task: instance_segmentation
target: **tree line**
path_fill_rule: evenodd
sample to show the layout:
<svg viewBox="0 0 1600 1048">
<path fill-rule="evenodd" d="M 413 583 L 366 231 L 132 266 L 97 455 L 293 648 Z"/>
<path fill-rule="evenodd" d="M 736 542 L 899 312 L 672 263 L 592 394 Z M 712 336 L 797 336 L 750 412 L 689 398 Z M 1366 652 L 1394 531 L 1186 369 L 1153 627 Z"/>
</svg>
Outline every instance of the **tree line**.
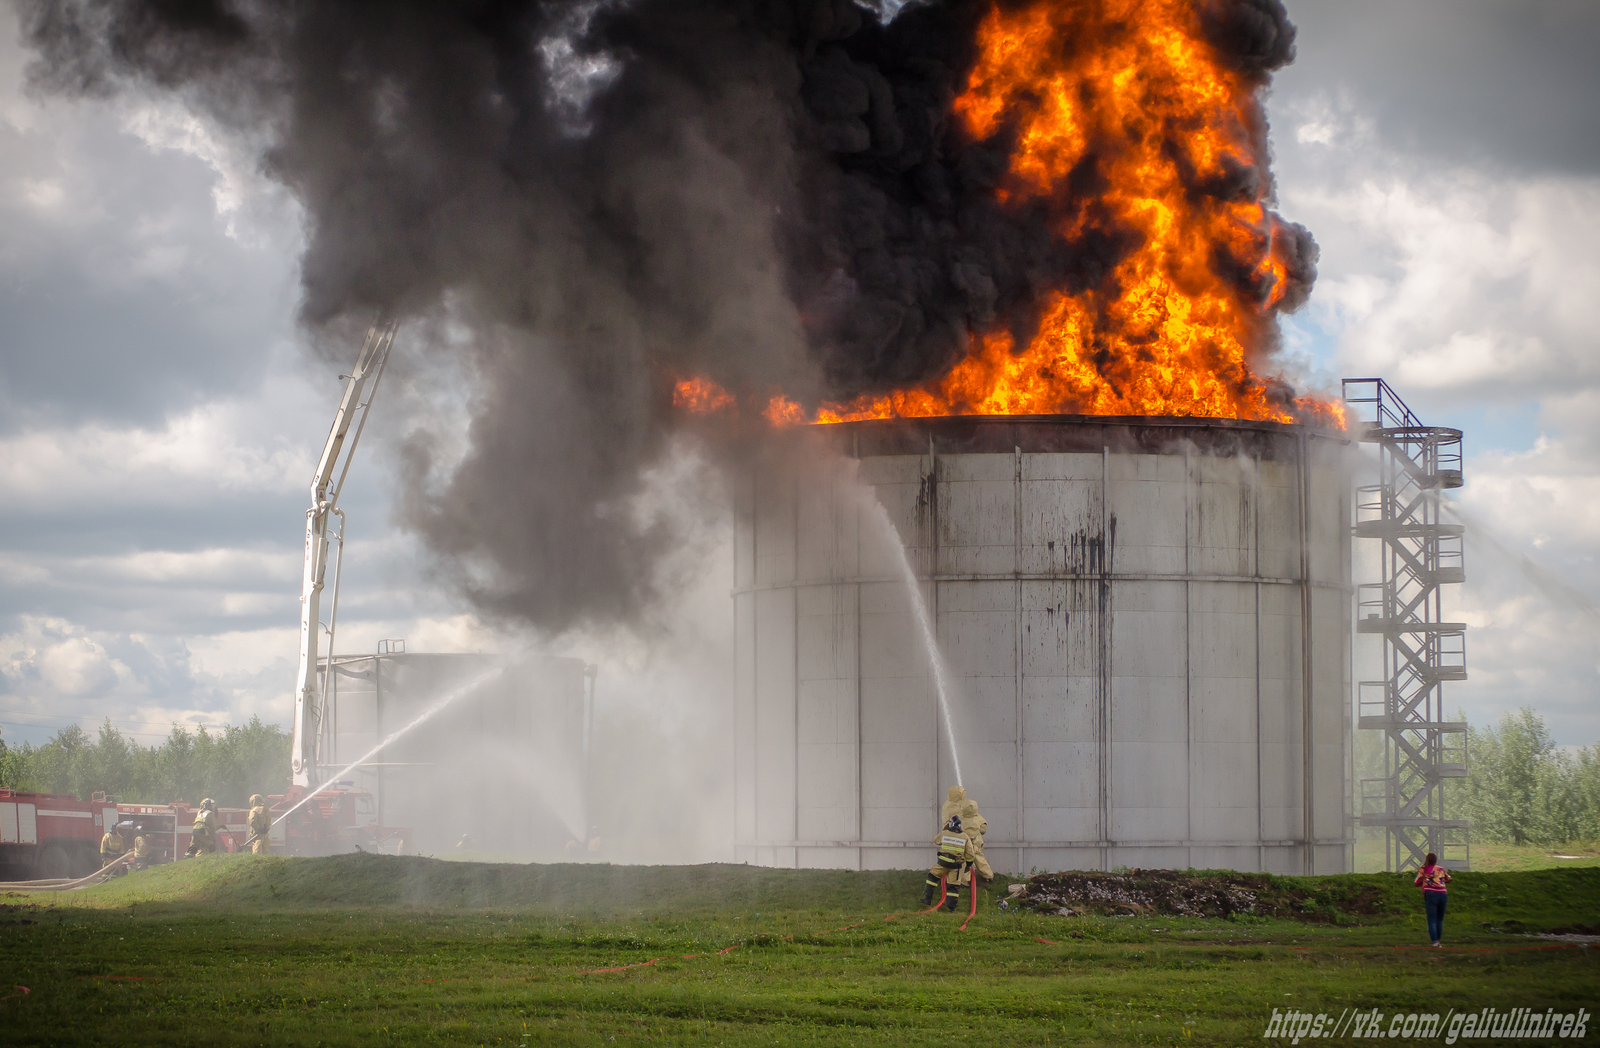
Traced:
<svg viewBox="0 0 1600 1048">
<path fill-rule="evenodd" d="M 1540 715 L 1526 707 L 1503 716 L 1496 727 L 1468 728 L 1468 777 L 1448 783 L 1446 801 L 1471 819 L 1471 836 L 1474 841 L 1540 845 L 1545 846 L 1600 841 L 1600 743 L 1573 751 L 1556 748 Z"/>
<path fill-rule="evenodd" d="M 1600 744 L 1574 749 L 1556 748 L 1540 714 L 1527 707 L 1503 716 L 1491 726 L 1467 725 L 1467 777 L 1445 779 L 1446 816 L 1471 820 L 1471 841 L 1549 846 L 1600 841 Z M 1355 759 L 1357 780 L 1382 777 L 1384 736 L 1377 730 L 1357 731 Z M 1368 828 L 1360 832 L 1379 836 L 1382 831 Z"/>
<path fill-rule="evenodd" d="M 290 734 L 254 716 L 247 725 L 210 731 L 203 726 L 194 731 L 175 725 L 166 740 L 149 748 L 129 740 L 107 721 L 95 737 L 76 725 L 63 729 L 43 745 L 8 746 L 0 740 L 0 786 L 35 792 L 74 794 L 85 801 L 97 790 L 124 802 L 161 804 L 181 799 L 195 805 L 208 796 L 224 807 L 245 807 L 251 793 L 282 794 L 289 786 Z"/>
<path fill-rule="evenodd" d="M 0 739 L 0 786 L 30 791 L 74 794 L 85 800 L 98 789 L 127 802 L 164 803 L 180 799 L 195 803 L 208 795 L 227 807 L 243 807 L 251 793 L 278 794 L 288 790 L 290 734 L 254 717 L 246 726 L 192 732 L 178 725 L 160 745 L 145 747 L 126 739 L 108 720 L 95 738 L 76 725 L 62 730 L 46 744 L 9 747 Z M 1470 818 L 1473 841 L 1549 846 L 1600 840 L 1600 744 L 1571 751 L 1556 748 L 1541 717 L 1530 708 L 1504 715 L 1495 726 L 1468 728 L 1468 777 L 1447 781 L 1447 804 L 1452 816 Z M 1381 775 L 1381 734 L 1367 730 L 1358 734 L 1358 778 Z"/>
</svg>

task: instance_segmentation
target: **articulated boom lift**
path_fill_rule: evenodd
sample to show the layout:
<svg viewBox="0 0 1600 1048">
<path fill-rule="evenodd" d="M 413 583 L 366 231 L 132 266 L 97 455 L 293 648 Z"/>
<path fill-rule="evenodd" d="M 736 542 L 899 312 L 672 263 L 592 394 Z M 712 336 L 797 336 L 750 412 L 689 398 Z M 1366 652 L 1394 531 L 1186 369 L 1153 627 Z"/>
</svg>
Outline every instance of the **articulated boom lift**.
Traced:
<svg viewBox="0 0 1600 1048">
<path fill-rule="evenodd" d="M 337 544 L 334 587 L 327 626 L 329 655 L 332 651 L 342 554 L 345 518 L 337 503 L 398 327 L 398 320 L 380 319 L 368 332 L 348 382 L 311 485 L 312 503 L 306 514 L 305 546 L 299 657 L 291 755 L 292 786 L 306 791 L 320 786 L 318 762 L 323 712 L 318 682 L 320 606 L 330 543 L 329 529 L 331 517 L 338 516 L 340 525 L 331 540 Z"/>
</svg>

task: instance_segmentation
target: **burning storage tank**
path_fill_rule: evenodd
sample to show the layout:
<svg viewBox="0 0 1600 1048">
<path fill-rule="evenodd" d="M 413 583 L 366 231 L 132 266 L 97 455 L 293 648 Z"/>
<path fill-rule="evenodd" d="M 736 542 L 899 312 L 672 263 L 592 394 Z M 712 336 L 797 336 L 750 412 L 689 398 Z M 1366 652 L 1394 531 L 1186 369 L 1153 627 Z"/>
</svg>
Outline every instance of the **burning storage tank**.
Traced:
<svg viewBox="0 0 1600 1048">
<path fill-rule="evenodd" d="M 1174 417 L 1041 416 L 881 420 L 797 429 L 789 454 L 746 473 L 735 498 L 737 845 L 740 860 L 772 865 L 907 868 L 925 865 L 945 790 L 960 777 L 989 820 L 987 853 L 998 868 L 1222 867 L 1290 873 L 1350 871 L 1349 488 L 1343 434 L 1276 422 Z M 953 683 L 947 732 L 897 543 L 903 542 Z"/>
</svg>

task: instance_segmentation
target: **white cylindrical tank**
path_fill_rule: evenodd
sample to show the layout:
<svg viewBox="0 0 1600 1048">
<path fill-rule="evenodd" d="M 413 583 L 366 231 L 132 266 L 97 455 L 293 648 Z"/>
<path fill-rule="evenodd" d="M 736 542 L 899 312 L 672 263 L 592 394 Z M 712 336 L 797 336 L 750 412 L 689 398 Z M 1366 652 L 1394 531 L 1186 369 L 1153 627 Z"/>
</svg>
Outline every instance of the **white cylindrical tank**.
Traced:
<svg viewBox="0 0 1600 1048">
<path fill-rule="evenodd" d="M 1282 424 L 1210 419 L 1073 417 L 895 419 L 806 429 L 744 476 L 736 493 L 736 842 L 740 861 L 797 867 L 916 868 L 930 863 L 939 805 L 956 779 L 952 735 L 965 787 L 988 819 L 987 855 L 999 869 L 1224 868 L 1292 873 L 1350 871 L 1349 490 L 1344 436 Z M 896 544 L 873 503 L 881 503 L 908 552 L 954 684 L 947 732 Z"/>
</svg>

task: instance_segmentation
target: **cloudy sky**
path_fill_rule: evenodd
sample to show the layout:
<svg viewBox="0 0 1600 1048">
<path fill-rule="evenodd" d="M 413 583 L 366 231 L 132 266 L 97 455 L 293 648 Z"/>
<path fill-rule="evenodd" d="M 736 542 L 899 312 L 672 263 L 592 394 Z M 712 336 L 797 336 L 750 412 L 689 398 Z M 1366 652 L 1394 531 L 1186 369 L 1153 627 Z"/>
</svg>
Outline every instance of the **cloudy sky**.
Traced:
<svg viewBox="0 0 1600 1048">
<path fill-rule="evenodd" d="M 288 722 L 306 483 L 341 389 L 337 369 L 307 354 L 294 324 L 301 219 L 293 203 L 181 108 L 134 98 L 91 104 L 29 98 L 11 8 L 0 4 L 0 726 L 7 741 L 41 741 L 65 724 L 112 722 L 149 743 L 175 723 L 236 724 L 254 716 Z M 1321 275 L 1310 305 L 1289 324 L 1288 341 L 1300 365 L 1332 385 L 1340 375 L 1384 375 L 1426 420 L 1467 430 L 1467 485 L 1454 496 L 1473 538 L 1454 613 L 1469 622 L 1470 682 L 1450 686 L 1448 701 L 1479 723 L 1523 704 L 1539 709 L 1563 745 L 1600 741 L 1600 352 L 1600 62 L 1600 7 L 1590 2 L 1295 0 L 1300 58 L 1278 77 L 1270 105 L 1282 211 L 1311 228 L 1322 246 Z M 451 599 L 426 576 L 419 548 L 391 524 L 393 460 L 408 404 L 449 405 L 451 382 L 400 373 L 387 387 L 345 498 L 352 532 L 340 614 L 340 650 L 369 652 L 380 638 L 404 637 L 413 650 L 488 650 L 517 642 Z M 685 694 L 726 654 L 726 557 L 713 557 L 670 644 L 678 675 L 665 683 L 652 648 L 584 637 L 567 643 L 575 654 L 609 659 L 606 681 L 620 701 L 654 686 Z"/>
</svg>

